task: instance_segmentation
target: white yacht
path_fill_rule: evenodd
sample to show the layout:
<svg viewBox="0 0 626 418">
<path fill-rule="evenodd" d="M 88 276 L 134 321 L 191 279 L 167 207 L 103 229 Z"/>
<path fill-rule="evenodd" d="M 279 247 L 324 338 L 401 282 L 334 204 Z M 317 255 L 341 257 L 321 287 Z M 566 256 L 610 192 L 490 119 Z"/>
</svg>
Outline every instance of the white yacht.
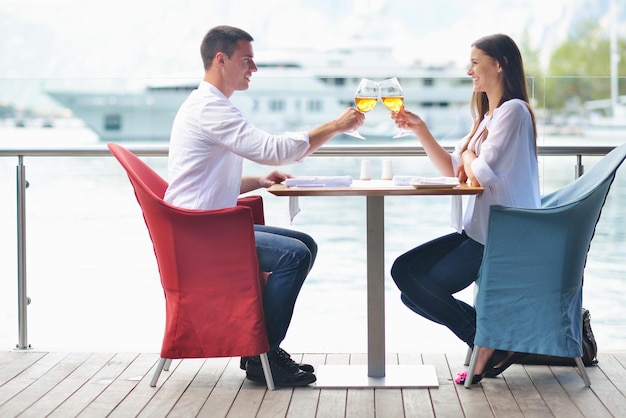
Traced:
<svg viewBox="0 0 626 418">
<path fill-rule="evenodd" d="M 583 132 L 585 136 L 595 138 L 600 138 L 608 140 L 613 139 L 620 139 L 623 141 L 626 134 L 626 96 L 620 96 L 617 101 L 608 99 L 589 101 L 585 103 L 585 109 L 588 115 Z"/>
<path fill-rule="evenodd" d="M 466 134 L 470 127 L 469 102 L 472 90 L 472 82 L 463 69 L 452 66 L 434 66 L 402 65 L 397 63 L 388 47 L 369 44 L 330 51 L 279 51 L 256 53 L 258 72 L 254 73 L 248 90 L 236 93 L 230 98 L 254 124 L 273 133 L 307 129 L 332 119 L 347 107 L 354 106 L 354 93 L 361 78 L 368 78 L 378 81 L 396 76 L 402 84 L 406 107 L 422 116 L 438 139 L 456 139 Z M 165 80 L 154 80 L 139 87 L 120 86 L 116 87 L 106 86 L 77 86 L 78 82 L 68 87 L 61 88 L 47 87 L 47 94 L 69 109 L 98 135 L 102 141 L 159 141 L 168 140 L 173 119 L 178 108 L 192 90 L 196 88 L 201 78 L 200 74 L 192 78 L 173 77 Z M 368 138 L 390 139 L 397 131 L 389 116 L 389 111 L 379 102 L 375 109 L 368 113 L 360 132 Z"/>
</svg>

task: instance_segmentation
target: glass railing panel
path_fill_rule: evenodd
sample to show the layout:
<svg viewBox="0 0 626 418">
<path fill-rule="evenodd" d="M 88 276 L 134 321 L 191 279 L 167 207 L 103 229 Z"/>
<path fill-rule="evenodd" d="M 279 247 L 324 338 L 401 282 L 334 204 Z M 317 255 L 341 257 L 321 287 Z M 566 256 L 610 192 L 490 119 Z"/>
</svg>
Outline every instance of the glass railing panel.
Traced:
<svg viewBox="0 0 626 418">
<path fill-rule="evenodd" d="M 29 340 L 36 348 L 61 347 L 72 349 L 133 349 L 154 351 L 162 339 L 163 301 L 151 246 L 141 215 L 125 175 L 113 158 L 84 156 L 78 157 L 25 157 L 28 182 L 26 207 L 28 293 L 33 302 L 29 307 Z M 294 351 L 337 350 L 365 351 L 365 273 L 364 200 L 353 198 L 300 198 L 301 213 L 290 224 L 286 199 L 264 193 L 267 223 L 307 231 L 317 239 L 321 248 L 318 261 L 301 295 L 288 342 Z M 181 87 L 186 80 L 170 78 L 165 80 L 0 80 L 0 92 L 13 92 L 11 102 L 1 96 L 0 147 L 52 147 L 104 145 L 106 141 L 75 112 L 50 100 L 47 91 L 120 91 L 100 102 L 125 116 L 98 119 L 115 132 L 129 117 L 149 124 L 151 129 L 171 123 L 173 113 L 144 112 L 144 105 L 167 103 L 147 95 L 143 101 L 124 100 L 150 85 L 173 86 Z M 623 207 L 626 203 L 626 179 L 623 170 L 618 175 L 604 209 L 588 258 L 585 291 L 585 306 L 591 310 L 600 351 L 625 347 L 626 312 L 617 299 L 626 276 L 620 251 L 625 242 Z M 449 231 L 449 198 L 410 199 L 398 197 L 386 199 L 386 272 L 397 255 L 424 241 Z M 0 248 L 4 260 L 0 267 L 0 346 L 13 347 L 17 341 L 15 172 L 18 158 L 0 157 L 0 191 L 5 197 L 0 204 Z M 548 78 L 532 81 L 539 131 L 538 145 L 586 145 L 624 142 L 619 134 L 609 141 L 595 141 L 580 133 L 582 116 L 562 112 L 571 99 L 549 100 L 547 92 L 565 90 L 573 80 L 566 78 Z M 439 349 L 447 350 L 460 344 L 440 327 L 423 324 L 400 303 L 391 279 L 387 277 L 389 350 L 394 351 L 415 350 L 425 343 L 407 338 L 399 324 L 427 327 Z M 267 129 L 292 126 L 306 127 L 305 118 L 323 105 L 314 100 L 329 97 L 301 79 L 289 80 L 308 92 L 311 102 L 280 89 L 264 103 L 280 110 L 282 99 L 301 111 L 284 118 L 267 118 Z M 382 156 L 317 157 L 281 168 L 295 175 L 322 174 L 358 176 L 361 158 L 371 158 L 373 175 L 380 175 Z M 540 156 L 541 186 L 545 193 L 573 180 L 576 156 Z M 417 144 L 416 138 L 390 139 L 396 128 L 390 124 L 379 136 L 373 134 L 366 142 L 340 136 L 332 145 L 381 145 L 404 146 Z M 384 156 L 393 160 L 394 173 L 412 175 L 437 175 L 425 157 Z M 467 90 L 463 90 L 465 104 L 454 108 L 442 122 L 469 117 Z M 367 117 L 368 129 L 377 125 L 373 121 L 388 121 L 388 111 L 380 103 Z M 147 138 L 138 134 L 122 140 L 128 143 L 148 142 L 166 145 L 166 140 L 152 131 Z M 263 106 L 252 98 L 253 90 L 237 98 L 248 113 Z M 415 89 L 415 96 L 425 108 L 438 101 L 431 91 Z M 146 157 L 151 166 L 166 177 L 166 158 Z M 248 174 L 263 174 L 274 168 L 245 163 Z M 343 90 L 340 105 L 351 106 L 351 88 L 336 82 Z M 187 95 L 173 90 L 168 112 Z M 600 157 L 586 157 L 582 161 L 588 170 Z M 441 135 L 442 143 L 454 145 L 458 137 Z M 325 330 L 323 334 L 307 334 L 312 329 Z M 329 338 L 328 329 L 338 335 Z"/>
</svg>

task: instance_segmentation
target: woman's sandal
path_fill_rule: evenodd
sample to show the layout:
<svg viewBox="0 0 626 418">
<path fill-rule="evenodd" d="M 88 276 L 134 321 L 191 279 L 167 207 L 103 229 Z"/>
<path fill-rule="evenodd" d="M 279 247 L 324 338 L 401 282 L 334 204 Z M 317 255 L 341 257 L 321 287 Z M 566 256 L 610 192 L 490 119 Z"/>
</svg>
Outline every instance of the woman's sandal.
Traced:
<svg viewBox="0 0 626 418">
<path fill-rule="evenodd" d="M 495 377 L 499 375 L 512 365 L 518 362 L 528 355 L 527 353 L 514 352 L 509 355 L 503 360 L 495 364 L 500 364 L 499 367 L 494 366 L 489 368 L 485 368 L 485 371 L 483 371 L 483 376 L 490 378 Z"/>
<path fill-rule="evenodd" d="M 496 372 L 495 364 L 503 364 L 498 370 L 504 366 L 505 362 L 509 360 L 514 357 L 516 353 L 511 354 L 508 352 L 500 350 L 495 350 L 491 357 L 489 358 L 482 374 L 475 374 L 472 379 L 472 384 L 476 384 L 480 382 L 483 377 L 494 377 L 501 373 L 506 367 L 510 366 L 510 364 L 496 374 L 492 374 Z M 468 371 L 459 372 L 454 380 L 458 384 L 464 384 L 467 378 Z"/>
<path fill-rule="evenodd" d="M 461 385 L 465 383 L 467 376 L 467 371 L 463 371 L 458 373 L 457 376 L 454 380 L 454 382 Z M 475 374 L 472 379 L 472 384 L 476 384 L 480 382 L 482 379 L 482 374 Z"/>
</svg>

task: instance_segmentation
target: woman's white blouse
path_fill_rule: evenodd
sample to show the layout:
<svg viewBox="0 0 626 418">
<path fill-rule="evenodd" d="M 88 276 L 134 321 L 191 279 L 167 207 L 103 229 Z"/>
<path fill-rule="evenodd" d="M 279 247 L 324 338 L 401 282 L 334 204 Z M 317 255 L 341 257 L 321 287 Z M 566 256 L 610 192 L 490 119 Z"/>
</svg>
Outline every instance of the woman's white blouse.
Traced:
<svg viewBox="0 0 626 418">
<path fill-rule="evenodd" d="M 469 149 L 474 151 L 477 156 L 471 167 L 477 179 L 485 190 L 480 194 L 469 198 L 463 222 L 463 226 L 468 236 L 481 244 L 485 244 L 487 233 L 490 206 L 496 204 L 518 207 L 535 208 L 540 207 L 540 191 L 538 165 L 531 114 L 525 102 L 518 99 L 512 99 L 505 102 L 490 115 L 485 117 L 469 144 Z M 456 171 L 465 139 L 459 142 L 452 154 L 453 167 Z M 486 140 L 480 141 L 481 133 L 486 127 L 488 134 Z"/>
</svg>

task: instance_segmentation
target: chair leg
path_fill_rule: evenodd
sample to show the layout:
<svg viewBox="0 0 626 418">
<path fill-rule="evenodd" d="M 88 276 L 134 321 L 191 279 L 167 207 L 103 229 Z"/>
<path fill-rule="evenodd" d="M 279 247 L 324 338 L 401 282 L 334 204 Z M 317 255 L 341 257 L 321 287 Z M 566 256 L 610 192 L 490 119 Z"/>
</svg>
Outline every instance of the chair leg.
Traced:
<svg viewBox="0 0 626 418">
<path fill-rule="evenodd" d="M 471 358 L 469 362 L 469 366 L 465 380 L 464 387 L 468 389 L 471 388 L 473 379 L 475 374 L 475 369 L 478 358 L 478 354 L 480 350 L 480 346 L 474 345 L 474 349 L 471 352 Z"/>
<path fill-rule="evenodd" d="M 466 357 L 464 363 L 465 366 L 469 366 L 472 354 L 472 348 L 470 347 L 469 346 L 466 355 Z"/>
<path fill-rule="evenodd" d="M 154 374 L 150 383 L 150 387 L 155 387 L 162 370 L 167 362 L 168 368 L 171 361 L 172 360 L 168 359 L 160 358 L 158 363 L 157 364 Z"/>
<path fill-rule="evenodd" d="M 165 359 L 165 361 L 163 369 L 165 371 L 169 371 L 172 360 L 173 359 Z"/>
<path fill-rule="evenodd" d="M 574 358 L 576 365 L 580 375 L 584 382 L 585 386 L 586 387 L 590 387 L 590 380 L 586 371 L 582 358 L 578 357 Z"/>
<path fill-rule="evenodd" d="M 260 358 L 267 386 L 269 390 L 275 390 L 275 387 L 273 379 L 269 362 L 268 355 L 267 353 L 262 353 L 264 354 L 260 354 Z"/>
</svg>

